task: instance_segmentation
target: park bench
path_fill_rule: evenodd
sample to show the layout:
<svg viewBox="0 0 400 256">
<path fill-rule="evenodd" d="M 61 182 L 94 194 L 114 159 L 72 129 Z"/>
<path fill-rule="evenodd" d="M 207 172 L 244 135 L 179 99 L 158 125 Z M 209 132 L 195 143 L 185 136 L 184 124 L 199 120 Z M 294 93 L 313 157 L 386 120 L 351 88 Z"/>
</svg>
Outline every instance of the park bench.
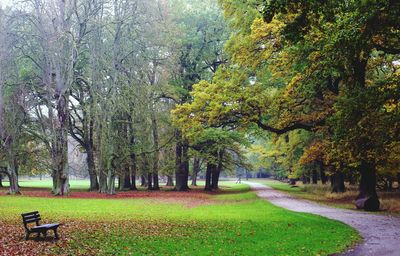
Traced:
<svg viewBox="0 0 400 256">
<path fill-rule="evenodd" d="M 55 238 L 56 239 L 60 238 L 58 236 L 57 229 L 60 225 L 57 223 L 48 224 L 40 225 L 40 221 L 41 219 L 40 215 L 38 211 L 34 211 L 34 212 L 25 213 L 21 215 L 23 219 L 23 223 L 26 231 L 26 234 L 25 239 L 28 240 L 31 233 L 37 233 L 39 238 L 41 233 L 46 238 L 48 229 L 49 230 L 53 230 Z M 36 225 L 37 226 L 29 227 L 30 223 L 35 223 Z"/>
</svg>

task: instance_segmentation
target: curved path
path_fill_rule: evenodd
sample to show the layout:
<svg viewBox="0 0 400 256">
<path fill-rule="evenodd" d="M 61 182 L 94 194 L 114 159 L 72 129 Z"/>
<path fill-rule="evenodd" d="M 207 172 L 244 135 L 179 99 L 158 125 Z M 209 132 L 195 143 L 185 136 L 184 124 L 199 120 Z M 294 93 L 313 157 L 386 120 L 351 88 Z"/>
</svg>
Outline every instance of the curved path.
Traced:
<svg viewBox="0 0 400 256">
<path fill-rule="evenodd" d="M 379 215 L 363 212 L 330 207 L 322 205 L 305 200 L 295 198 L 285 193 L 277 191 L 268 186 L 257 183 L 249 182 L 244 182 L 257 192 L 258 196 L 269 201 L 275 205 L 294 211 L 316 214 L 345 223 L 356 229 L 364 239 L 363 243 L 348 251 L 342 254 L 348 256 L 358 255 L 363 256 L 396 256 L 400 255 L 400 218 L 391 216 Z"/>
</svg>

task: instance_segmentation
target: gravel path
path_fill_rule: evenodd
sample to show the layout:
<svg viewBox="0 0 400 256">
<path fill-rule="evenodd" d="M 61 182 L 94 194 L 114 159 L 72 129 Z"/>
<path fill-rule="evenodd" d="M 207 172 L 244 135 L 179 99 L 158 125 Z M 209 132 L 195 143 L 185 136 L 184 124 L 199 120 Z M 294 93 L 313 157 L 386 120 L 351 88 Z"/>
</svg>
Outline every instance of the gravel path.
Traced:
<svg viewBox="0 0 400 256">
<path fill-rule="evenodd" d="M 329 207 L 308 201 L 295 198 L 285 193 L 275 190 L 268 186 L 257 183 L 249 182 L 244 182 L 252 187 L 252 189 L 256 190 L 259 197 L 263 198 L 280 207 L 288 209 L 293 211 L 309 213 L 320 215 L 328 218 L 340 221 L 349 225 L 356 229 L 360 233 L 364 240 L 361 244 L 340 255 L 351 256 L 355 255 L 366 256 L 400 256 L 400 218 L 391 216 L 379 215 L 357 211 Z"/>
</svg>

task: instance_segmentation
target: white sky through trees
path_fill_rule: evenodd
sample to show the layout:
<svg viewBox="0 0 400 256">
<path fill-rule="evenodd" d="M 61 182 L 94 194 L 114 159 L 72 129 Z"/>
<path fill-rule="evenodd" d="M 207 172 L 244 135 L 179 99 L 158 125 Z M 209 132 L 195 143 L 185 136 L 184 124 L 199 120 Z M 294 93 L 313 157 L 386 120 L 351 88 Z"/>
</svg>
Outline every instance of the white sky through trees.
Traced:
<svg viewBox="0 0 400 256">
<path fill-rule="evenodd" d="M 14 1 L 15 0 L 0 0 L 0 7 L 5 7 L 12 6 L 12 5 Z"/>
</svg>

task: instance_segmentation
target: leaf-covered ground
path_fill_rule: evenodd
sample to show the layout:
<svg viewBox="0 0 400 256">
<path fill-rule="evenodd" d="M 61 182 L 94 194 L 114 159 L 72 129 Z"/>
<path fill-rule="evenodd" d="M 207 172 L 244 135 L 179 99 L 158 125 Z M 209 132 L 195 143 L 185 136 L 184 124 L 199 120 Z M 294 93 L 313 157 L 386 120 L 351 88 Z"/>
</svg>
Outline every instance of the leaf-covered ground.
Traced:
<svg viewBox="0 0 400 256">
<path fill-rule="evenodd" d="M 172 197 L 152 197 L 113 199 L 46 198 L 18 196 L 0 196 L 0 255 L 162 255 L 326 255 L 343 250 L 357 240 L 358 236 L 354 230 L 340 223 L 315 216 L 287 211 L 256 198 L 253 192 L 249 192 L 245 185 L 240 185 L 221 194 L 206 194 L 199 192 L 190 192 L 173 200 Z M 47 222 L 62 222 L 60 229 L 61 237 L 60 241 L 52 241 L 51 231 L 48 239 L 24 241 L 24 233 L 19 214 L 31 210 L 39 210 Z"/>
</svg>

